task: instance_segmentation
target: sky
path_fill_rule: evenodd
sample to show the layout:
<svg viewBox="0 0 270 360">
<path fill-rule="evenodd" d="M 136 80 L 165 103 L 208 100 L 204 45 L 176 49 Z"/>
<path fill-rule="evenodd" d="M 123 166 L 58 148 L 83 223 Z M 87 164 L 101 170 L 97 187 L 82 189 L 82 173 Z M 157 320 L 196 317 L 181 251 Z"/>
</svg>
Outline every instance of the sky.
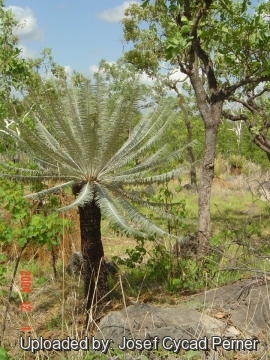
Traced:
<svg viewBox="0 0 270 360">
<path fill-rule="evenodd" d="M 115 62 L 123 53 L 123 34 L 121 20 L 123 18 L 125 8 L 137 1 L 127 0 L 82 0 L 78 1 L 72 0 L 6 0 L 5 6 L 12 9 L 16 19 L 23 25 L 18 28 L 16 35 L 19 37 L 19 45 L 22 49 L 22 55 L 25 57 L 39 57 L 41 50 L 45 48 L 51 48 L 54 59 L 58 64 L 66 67 L 67 69 L 79 71 L 86 75 L 90 75 L 95 71 L 100 60 L 105 59 L 109 62 Z"/>
<path fill-rule="evenodd" d="M 141 0 L 82 0 L 78 1 L 72 0 L 5 0 L 5 7 L 11 8 L 16 18 L 22 26 L 16 31 L 19 38 L 19 45 L 22 49 L 22 55 L 25 57 L 39 57 L 43 48 L 51 48 L 55 62 L 65 67 L 68 71 L 75 70 L 84 74 L 90 76 L 98 69 L 98 65 L 101 59 L 106 59 L 109 63 L 114 62 L 123 55 L 123 33 L 121 21 L 124 16 L 124 10 L 132 3 L 136 3 L 141 4 Z M 183 75 L 178 72 L 173 75 L 173 78 L 183 79 Z M 152 82 L 145 73 L 144 82 Z M 258 0 L 252 0 L 253 6 Z"/>
</svg>

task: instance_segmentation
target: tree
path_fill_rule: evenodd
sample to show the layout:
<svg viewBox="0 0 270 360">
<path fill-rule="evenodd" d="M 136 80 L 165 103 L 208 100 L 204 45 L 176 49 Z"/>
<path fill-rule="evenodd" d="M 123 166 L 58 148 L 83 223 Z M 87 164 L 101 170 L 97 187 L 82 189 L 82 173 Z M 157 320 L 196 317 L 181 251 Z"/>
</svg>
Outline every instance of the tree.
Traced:
<svg viewBox="0 0 270 360">
<path fill-rule="evenodd" d="M 118 97 L 114 96 L 113 101 L 101 76 L 97 76 L 95 82 L 84 79 L 78 85 L 72 81 L 54 80 L 48 82 L 41 93 L 36 95 L 34 90 L 28 96 L 28 114 L 23 116 L 28 119 L 28 125 L 16 118 L 16 125 L 20 131 L 20 137 L 12 128 L 5 129 L 14 138 L 20 142 L 21 146 L 38 165 L 38 170 L 16 168 L 17 175 L 1 174 L 1 176 L 27 180 L 52 180 L 56 182 L 54 186 L 36 193 L 26 195 L 26 198 L 35 198 L 70 187 L 76 198 L 74 202 L 58 211 L 70 210 L 73 206 L 79 208 L 82 253 L 84 261 L 83 271 L 84 277 L 84 292 L 87 300 L 86 309 L 95 309 L 97 304 L 107 302 L 108 298 L 107 276 L 101 234 L 101 213 L 109 220 L 112 226 L 122 231 L 127 235 L 143 239 L 150 237 L 167 235 L 173 237 L 152 223 L 134 207 L 134 203 L 147 207 L 151 211 L 155 211 L 164 218 L 173 219 L 173 215 L 168 214 L 155 204 L 148 202 L 132 191 L 132 186 L 137 186 L 142 193 L 144 186 L 162 183 L 180 175 L 181 168 L 172 169 L 181 155 L 181 148 L 170 153 L 166 144 L 162 146 L 162 137 L 165 130 L 174 122 L 178 115 L 173 109 L 174 103 L 163 101 L 149 116 L 144 116 L 130 134 L 129 127 L 137 113 L 137 108 L 140 97 L 140 88 L 137 83 L 127 92 Z M 165 166 L 169 170 L 160 174 L 160 169 Z M 158 150 L 154 152 L 152 147 L 160 143 Z M 140 163 L 136 165 L 136 158 L 140 156 Z"/>
<path fill-rule="evenodd" d="M 199 259 L 209 252 L 210 222 L 210 203 L 211 189 L 214 172 L 214 163 L 217 135 L 223 111 L 226 110 L 226 102 L 232 100 L 235 94 L 240 98 L 244 98 L 246 89 L 264 84 L 270 80 L 269 51 L 270 40 L 269 23 L 264 17 L 267 4 L 263 3 L 251 9 L 251 2 L 246 0 L 239 1 L 187 0 L 158 0 L 152 1 L 144 0 L 141 7 L 133 3 L 126 11 L 127 16 L 123 21 L 125 41 L 134 43 L 133 49 L 126 51 L 124 55 L 127 62 L 134 64 L 138 69 L 146 71 L 150 74 L 155 74 L 160 68 L 160 64 L 165 62 L 172 66 L 177 65 L 182 73 L 187 75 L 194 92 L 198 108 L 204 125 L 205 133 L 204 150 L 201 180 L 199 192 L 198 237 L 199 243 L 197 255 Z"/>
<path fill-rule="evenodd" d="M 21 57 L 21 50 L 17 46 L 18 42 L 18 38 L 14 34 L 14 29 L 18 24 L 13 15 L 11 11 L 4 8 L 4 1 L 0 0 L 0 46 L 1 50 L 0 55 L 0 92 L 1 104 L 3 107 L 3 99 L 8 96 L 9 96 L 12 89 L 13 88 L 17 90 L 22 88 L 23 84 L 27 84 L 31 73 L 31 68 L 27 61 Z"/>
<path fill-rule="evenodd" d="M 11 105 L 13 107 L 12 90 L 22 90 L 33 81 L 34 74 L 30 63 L 21 57 L 21 50 L 18 46 L 18 39 L 14 34 L 14 30 L 18 24 L 10 10 L 5 9 L 3 0 L 0 0 L 0 79 L 0 125 L 4 124 L 4 119 L 8 116 Z M 16 146 L 14 158 L 14 162 L 19 160 L 19 150 Z M 4 151 L 4 149 L 8 147 L 7 143 L 0 146 L 0 152 Z M 3 137 L 4 132 L 0 132 L 1 137 Z M 9 122 L 5 124 L 9 126 Z"/>
<path fill-rule="evenodd" d="M 267 157 L 270 162 L 270 143 L 269 130 L 270 126 L 269 113 L 269 97 L 262 97 L 263 94 L 267 94 L 270 90 L 270 88 L 266 86 L 262 89 L 257 89 L 253 86 L 246 90 L 245 98 L 240 98 L 236 95 L 233 100 L 240 105 L 235 112 L 227 110 L 223 111 L 222 115 L 229 119 L 233 121 L 244 121 L 251 136 L 252 140 L 260 149 L 264 151 Z"/>
<path fill-rule="evenodd" d="M 159 102 L 163 98 L 168 96 L 168 89 L 174 90 L 178 98 L 178 103 L 182 113 L 181 113 L 187 129 L 187 133 L 186 140 L 187 144 L 191 144 L 193 140 L 192 131 L 192 126 L 187 108 L 185 102 L 185 98 L 178 87 L 178 83 L 182 83 L 182 80 L 176 79 L 172 80 L 171 77 L 175 71 L 168 71 L 167 75 L 161 74 L 156 74 L 157 76 L 148 77 L 147 74 L 138 72 L 133 65 L 128 63 L 123 58 L 119 58 L 116 63 L 109 63 L 102 59 L 99 65 L 99 69 L 105 77 L 106 81 L 109 81 L 111 91 L 124 92 L 129 90 L 123 86 L 128 78 L 129 80 L 126 84 L 132 84 L 131 78 L 134 81 L 141 79 L 141 89 L 143 97 L 143 101 L 142 106 L 145 108 Z M 187 147 L 190 165 L 190 179 L 193 189 L 197 191 L 197 185 L 194 150 L 192 145 Z"/>
<path fill-rule="evenodd" d="M 108 84 L 109 88 L 111 94 L 119 95 L 129 91 L 129 89 L 133 87 L 132 83 L 140 81 L 141 104 L 139 105 L 140 109 L 153 106 L 161 100 L 161 98 L 166 96 L 166 92 L 159 86 L 153 81 L 148 83 L 149 84 L 143 82 L 142 73 L 138 72 L 133 65 L 126 63 L 123 58 L 119 58 L 115 63 L 109 63 L 104 59 L 100 61 L 98 70 L 95 74 L 101 73 Z"/>
</svg>

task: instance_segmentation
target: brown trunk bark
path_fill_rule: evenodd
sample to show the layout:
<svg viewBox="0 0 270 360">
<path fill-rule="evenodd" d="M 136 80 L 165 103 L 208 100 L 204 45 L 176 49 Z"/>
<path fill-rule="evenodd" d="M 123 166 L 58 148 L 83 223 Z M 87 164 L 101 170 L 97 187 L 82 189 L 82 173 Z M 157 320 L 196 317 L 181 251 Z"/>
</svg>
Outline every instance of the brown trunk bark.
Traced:
<svg viewBox="0 0 270 360">
<path fill-rule="evenodd" d="M 195 156 L 192 145 L 189 147 L 188 148 L 190 164 L 190 179 L 192 187 L 193 190 L 198 191 L 197 183 L 197 179 L 195 161 Z M 192 126 L 189 118 L 185 120 L 187 131 L 187 139 L 188 143 L 191 143 L 193 139 L 192 130 Z"/>
<path fill-rule="evenodd" d="M 211 223 L 210 208 L 211 189 L 214 176 L 214 165 L 216 144 L 218 128 L 220 123 L 221 113 L 224 99 L 215 95 L 212 96 L 211 99 L 208 98 L 198 71 L 192 72 L 190 77 L 191 83 L 195 92 L 198 107 L 204 123 L 205 129 L 205 144 L 201 177 L 201 181 L 199 187 L 199 199 L 198 203 L 199 207 L 198 222 L 198 240 L 197 259 L 198 261 L 209 253 L 209 241 L 211 228 L 210 227 Z M 212 71 L 208 77 L 211 77 Z M 210 86 L 211 81 L 208 78 Z M 196 68 L 197 66 L 196 61 L 195 60 Z"/>
<path fill-rule="evenodd" d="M 199 211 L 198 234 L 198 241 L 197 258 L 198 260 L 209 253 L 209 249 L 210 225 L 211 220 L 210 211 L 210 205 L 211 189 L 214 176 L 214 167 L 215 153 L 217 134 L 218 128 L 218 124 L 213 124 L 210 126 L 205 126 L 205 146 L 203 164 L 202 169 L 201 180 L 199 188 Z"/>
<path fill-rule="evenodd" d="M 81 246 L 84 263 L 83 267 L 84 283 L 84 293 L 86 300 L 86 310 L 93 309 L 98 305 L 102 305 L 109 300 L 106 264 L 104 258 L 104 252 L 101 237 L 101 216 L 100 209 L 96 204 L 94 200 L 90 203 L 86 203 L 84 207 L 79 207 L 81 238 Z"/>
<path fill-rule="evenodd" d="M 104 306 L 109 300 L 109 290 L 108 285 L 106 263 L 104 259 L 104 252 L 101 237 L 101 212 L 94 199 L 91 203 L 87 203 L 82 207 L 79 206 L 80 226 L 81 236 L 81 249 L 84 262 L 83 266 L 84 288 L 84 293 L 86 301 L 86 308 L 87 312 L 91 308 L 96 311 L 97 305 Z M 73 187 L 73 194 L 78 195 L 85 183 L 76 183 Z M 87 323 L 88 321 L 88 315 L 87 317 Z"/>
</svg>

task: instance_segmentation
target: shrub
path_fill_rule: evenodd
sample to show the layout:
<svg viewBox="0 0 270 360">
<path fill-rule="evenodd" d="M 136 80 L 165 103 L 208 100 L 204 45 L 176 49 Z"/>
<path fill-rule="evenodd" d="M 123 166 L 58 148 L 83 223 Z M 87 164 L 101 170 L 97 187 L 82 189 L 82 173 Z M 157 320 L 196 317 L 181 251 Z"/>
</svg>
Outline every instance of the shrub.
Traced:
<svg viewBox="0 0 270 360">
<path fill-rule="evenodd" d="M 242 170 L 246 163 L 246 159 L 243 157 L 239 155 L 231 155 L 228 161 L 231 168 L 231 170 L 230 168 L 231 174 L 238 175 L 240 175 L 242 171 Z"/>
</svg>

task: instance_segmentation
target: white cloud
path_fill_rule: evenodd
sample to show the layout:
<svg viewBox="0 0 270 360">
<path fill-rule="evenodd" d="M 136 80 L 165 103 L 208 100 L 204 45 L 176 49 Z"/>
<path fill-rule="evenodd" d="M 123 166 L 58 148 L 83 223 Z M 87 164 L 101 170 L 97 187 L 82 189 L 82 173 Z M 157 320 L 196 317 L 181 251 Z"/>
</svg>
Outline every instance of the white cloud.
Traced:
<svg viewBox="0 0 270 360">
<path fill-rule="evenodd" d="M 33 12 L 30 8 L 26 7 L 27 8 L 23 8 L 16 6 L 10 6 L 6 9 L 11 9 L 12 13 L 13 13 L 15 18 L 19 23 L 19 24 L 15 32 L 15 34 L 19 37 L 20 41 L 27 40 L 31 40 L 40 39 L 42 36 L 42 32 L 39 27 L 37 23 L 37 20 L 33 13 Z"/>
<path fill-rule="evenodd" d="M 72 69 L 70 65 L 66 65 L 65 67 L 64 65 L 64 70 L 65 72 L 68 77 L 71 77 L 72 73 Z"/>
<path fill-rule="evenodd" d="M 174 71 L 173 70 L 169 76 L 169 79 L 175 81 L 183 82 L 184 81 L 187 79 L 187 75 L 181 72 L 180 70 L 176 69 Z"/>
<path fill-rule="evenodd" d="M 138 4 L 138 2 L 130 0 L 128 1 L 124 1 L 122 5 L 119 5 L 113 8 L 108 9 L 103 11 L 99 13 L 97 13 L 97 16 L 98 18 L 108 22 L 120 22 L 124 17 L 124 13 L 126 8 L 130 5 L 135 3 Z"/>
<path fill-rule="evenodd" d="M 91 64 L 88 68 L 88 72 L 91 74 L 89 75 L 93 75 L 93 74 L 98 72 L 99 70 L 99 66 L 95 64 L 92 65 Z M 116 64 L 115 63 L 115 62 L 105 62 L 110 65 Z"/>
<path fill-rule="evenodd" d="M 49 80 L 53 79 L 57 79 L 57 78 L 51 71 L 47 71 L 43 73 L 42 76 L 44 79 Z M 63 66 L 64 70 L 65 73 L 68 79 L 70 79 L 72 75 L 73 71 L 70 65 L 65 65 L 67 66 Z"/>
<path fill-rule="evenodd" d="M 21 49 L 21 54 L 20 54 L 22 58 L 35 58 L 36 55 L 36 51 L 34 50 L 32 50 L 25 46 L 20 44 L 18 47 Z"/>
<path fill-rule="evenodd" d="M 97 65 L 92 65 L 88 67 L 88 72 L 89 70 L 90 75 L 92 75 L 97 72 L 98 72 L 99 68 Z"/>
<path fill-rule="evenodd" d="M 144 72 L 140 75 L 140 80 L 142 84 L 149 86 L 155 85 L 154 84 L 155 80 L 153 79 Z"/>
</svg>

